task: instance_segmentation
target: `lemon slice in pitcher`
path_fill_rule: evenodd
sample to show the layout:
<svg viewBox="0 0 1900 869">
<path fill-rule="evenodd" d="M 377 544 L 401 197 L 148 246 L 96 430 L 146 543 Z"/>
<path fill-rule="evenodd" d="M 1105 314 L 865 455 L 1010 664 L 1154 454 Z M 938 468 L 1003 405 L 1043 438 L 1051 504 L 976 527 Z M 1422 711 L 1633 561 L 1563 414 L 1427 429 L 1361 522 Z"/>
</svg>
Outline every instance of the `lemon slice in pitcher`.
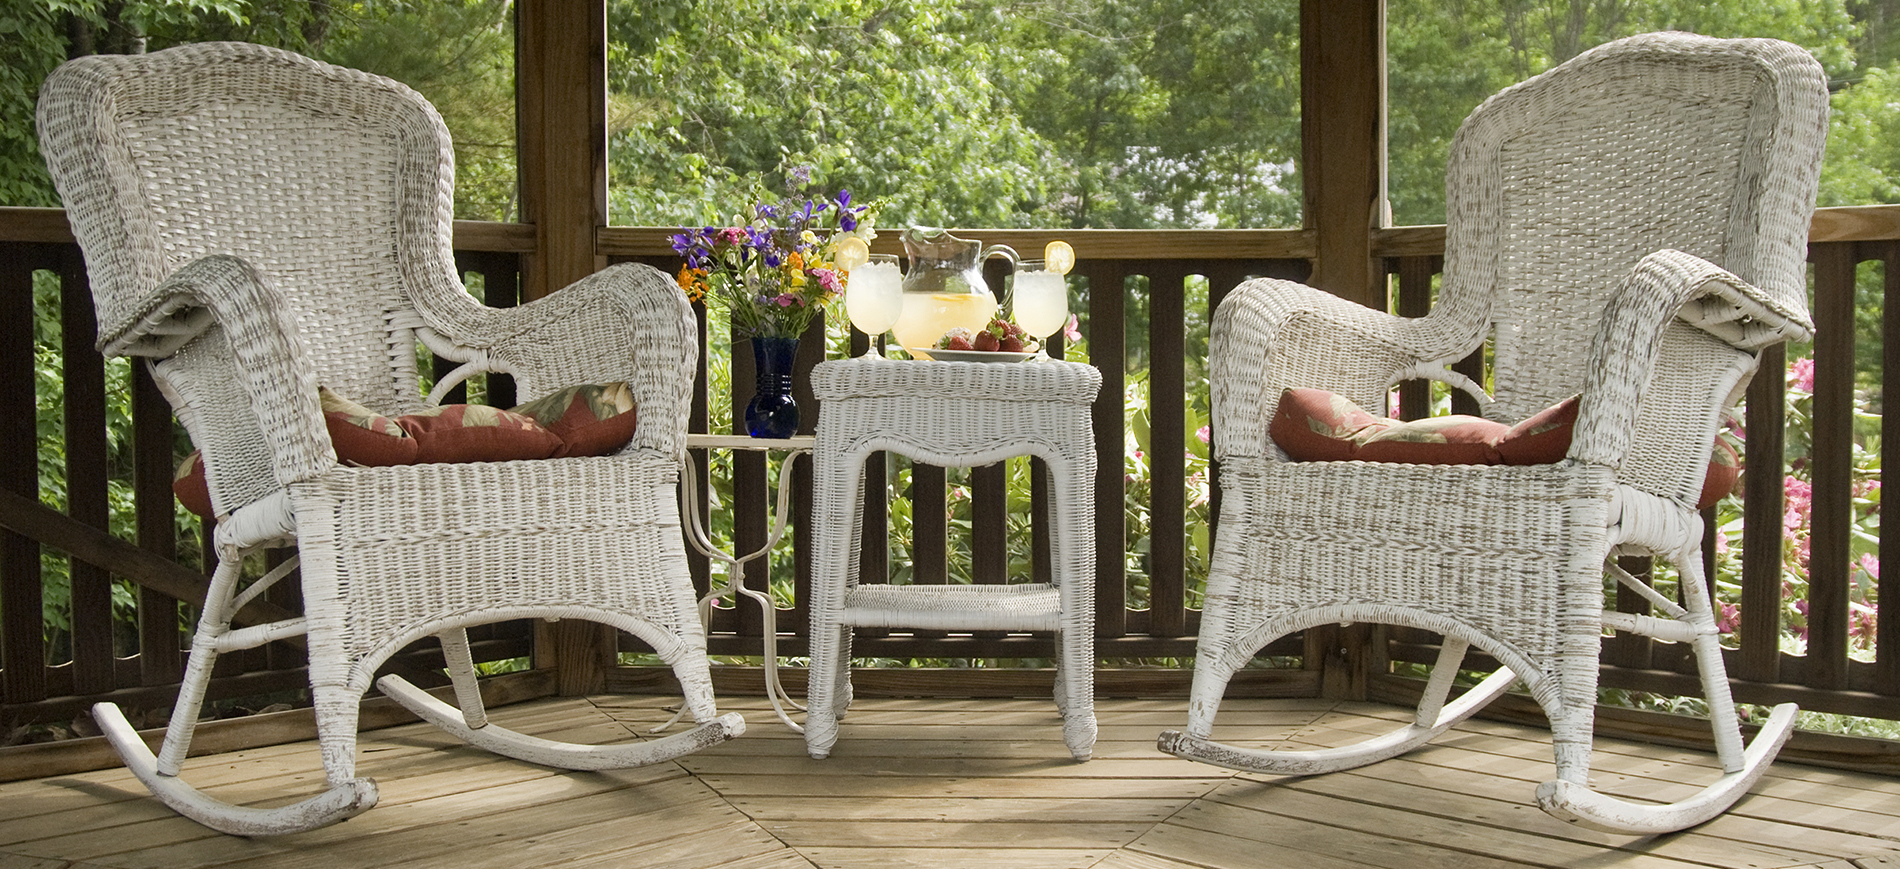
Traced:
<svg viewBox="0 0 1900 869">
<path fill-rule="evenodd" d="M 837 240 L 833 246 L 833 263 L 840 270 L 848 272 L 869 262 L 870 250 L 867 242 L 856 236 L 847 236 Z"/>
<path fill-rule="evenodd" d="M 1044 252 L 1045 267 L 1048 271 L 1063 275 L 1068 274 L 1073 268 L 1076 262 L 1074 249 L 1067 243 L 1059 239 L 1048 243 Z"/>
</svg>

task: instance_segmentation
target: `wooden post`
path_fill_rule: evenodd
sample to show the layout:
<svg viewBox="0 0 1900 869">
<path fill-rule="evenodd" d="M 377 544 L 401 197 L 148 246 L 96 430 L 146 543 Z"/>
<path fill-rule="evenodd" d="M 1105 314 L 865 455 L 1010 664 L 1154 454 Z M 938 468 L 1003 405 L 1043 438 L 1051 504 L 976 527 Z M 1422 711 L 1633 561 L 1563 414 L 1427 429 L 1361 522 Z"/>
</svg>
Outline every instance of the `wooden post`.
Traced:
<svg viewBox="0 0 1900 869">
<path fill-rule="evenodd" d="M 536 226 L 536 251 L 523 257 L 523 300 L 537 299 L 599 270 L 606 262 L 595 251 L 596 229 L 606 223 L 605 6 L 604 0 L 526 0 L 517 6 L 516 80 L 518 123 L 518 171 L 522 220 Z M 604 691 L 607 670 L 616 664 L 617 638 L 613 630 L 588 622 L 564 620 L 537 632 L 536 666 L 554 666 L 558 694 L 569 696 Z"/>
<path fill-rule="evenodd" d="M 1305 227 L 1316 232 L 1316 254 L 1309 284 L 1349 300 L 1385 311 L 1384 270 L 1372 257 L 1372 229 L 1385 223 L 1385 0 L 1301 0 L 1302 167 Z M 1320 626 L 1306 631 L 1305 669 L 1319 671 L 1322 694 L 1338 699 L 1365 699 L 1368 669 L 1385 659 L 1371 647 L 1385 635 L 1362 624 L 1347 628 Z"/>
<path fill-rule="evenodd" d="M 595 230 L 606 223 L 605 3 L 601 0 L 527 0 L 517 7 L 517 54 L 518 168 L 522 221 L 536 225 L 536 252 L 524 257 L 524 299 L 536 299 L 603 268 L 605 259 L 595 254 Z"/>
<path fill-rule="evenodd" d="M 1371 254 L 1372 230 L 1385 222 L 1385 111 L 1384 0 L 1301 0 L 1302 167 L 1305 227 L 1316 231 L 1317 251 L 1310 284 L 1347 299 L 1384 310 L 1383 273 Z"/>
</svg>

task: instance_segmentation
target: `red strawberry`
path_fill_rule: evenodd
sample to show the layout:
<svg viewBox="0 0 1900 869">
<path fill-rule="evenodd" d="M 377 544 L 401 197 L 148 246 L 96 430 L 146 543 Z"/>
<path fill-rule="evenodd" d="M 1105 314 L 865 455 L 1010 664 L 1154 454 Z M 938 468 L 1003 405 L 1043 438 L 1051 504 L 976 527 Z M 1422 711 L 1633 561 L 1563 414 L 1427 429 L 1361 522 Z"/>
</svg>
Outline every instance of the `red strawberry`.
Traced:
<svg viewBox="0 0 1900 869">
<path fill-rule="evenodd" d="M 976 334 L 972 344 L 975 350 L 988 352 L 998 350 L 1000 345 L 999 338 L 991 330 L 985 330 Z"/>
<path fill-rule="evenodd" d="M 975 349 L 970 340 L 961 335 L 955 335 L 948 338 L 944 349 L 956 351 L 967 351 Z"/>
<path fill-rule="evenodd" d="M 1015 353 L 1019 353 L 1024 352 L 1025 344 L 1023 338 L 1015 334 L 1013 334 L 1002 339 L 999 343 L 999 349 L 1004 352 Z"/>
</svg>

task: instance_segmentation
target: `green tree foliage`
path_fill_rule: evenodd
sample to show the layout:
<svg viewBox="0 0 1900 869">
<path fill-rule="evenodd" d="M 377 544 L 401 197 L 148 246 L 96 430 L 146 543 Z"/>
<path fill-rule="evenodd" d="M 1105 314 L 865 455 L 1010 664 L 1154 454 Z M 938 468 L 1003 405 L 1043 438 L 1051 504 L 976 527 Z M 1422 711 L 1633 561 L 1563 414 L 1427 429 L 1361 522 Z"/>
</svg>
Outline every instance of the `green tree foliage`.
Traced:
<svg viewBox="0 0 1900 869">
<path fill-rule="evenodd" d="M 233 39 L 281 47 L 342 65 L 386 75 L 416 88 L 439 109 L 455 138 L 458 173 L 456 216 L 468 219 L 509 220 L 515 215 L 513 52 L 513 5 L 507 0 L 79 0 L 0 0 L 0 205 L 58 205 L 37 147 L 32 108 L 41 80 L 59 64 L 72 57 L 100 53 L 140 53 L 193 42 Z"/>
<path fill-rule="evenodd" d="M 1816 56 L 1836 83 L 1856 74 L 1857 23 L 1842 0 L 1760 0 L 1756 2 L 1703 2 L 1699 0 L 1508 0 L 1504 2 L 1397 0 L 1388 6 L 1388 123 L 1389 195 L 1397 224 L 1432 224 L 1444 222 L 1443 178 L 1451 137 L 1465 116 L 1491 94 L 1607 41 L 1639 33 L 1662 30 L 1682 30 L 1720 37 L 1775 37 L 1798 44 Z M 1838 160 L 1830 153 L 1830 171 Z"/>
</svg>

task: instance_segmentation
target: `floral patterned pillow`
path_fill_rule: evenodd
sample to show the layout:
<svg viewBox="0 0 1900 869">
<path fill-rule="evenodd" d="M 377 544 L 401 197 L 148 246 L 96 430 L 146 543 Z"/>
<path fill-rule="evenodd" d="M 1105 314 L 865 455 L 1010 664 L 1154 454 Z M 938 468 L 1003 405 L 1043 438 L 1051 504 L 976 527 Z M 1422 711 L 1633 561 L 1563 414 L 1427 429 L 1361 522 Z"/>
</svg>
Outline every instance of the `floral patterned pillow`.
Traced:
<svg viewBox="0 0 1900 869">
<path fill-rule="evenodd" d="M 1353 458 L 1362 461 L 1422 464 L 1500 464 L 1495 444 L 1510 428 L 1502 423 L 1469 415 L 1451 415 L 1417 420 L 1395 424 L 1357 440 Z"/>
<path fill-rule="evenodd" d="M 552 457 L 562 446 L 560 438 L 528 416 L 508 410 L 481 405 L 445 405 L 396 418 L 395 423 L 417 444 L 416 463 L 444 463 L 527 460 Z"/>
<path fill-rule="evenodd" d="M 1396 421 L 1374 416 L 1344 397 L 1325 390 L 1297 388 L 1285 389 L 1269 425 L 1269 433 L 1274 443 L 1297 461 L 1351 461 L 1359 440 L 1393 425 Z"/>
<path fill-rule="evenodd" d="M 570 387 L 510 410 L 477 405 L 447 405 L 394 419 L 378 413 L 326 387 L 319 387 L 319 400 L 328 432 L 340 463 L 358 466 L 385 466 L 437 462 L 504 461 L 555 457 L 609 455 L 631 440 L 638 419 L 630 387 L 620 382 Z M 204 518 L 214 517 L 200 451 L 194 451 L 180 462 L 173 481 L 173 490 L 183 507 Z"/>
<path fill-rule="evenodd" d="M 539 399 L 516 406 L 513 411 L 533 419 L 557 436 L 562 443 L 555 457 L 609 455 L 624 447 L 634 435 L 638 420 L 637 407 L 630 387 L 625 381 L 605 384 L 588 384 L 561 389 Z"/>
<path fill-rule="evenodd" d="M 391 466 L 417 463 L 419 446 L 395 421 L 355 402 L 325 387 L 319 386 L 319 399 L 327 430 L 338 458 L 344 464 L 366 466 Z"/>
</svg>

